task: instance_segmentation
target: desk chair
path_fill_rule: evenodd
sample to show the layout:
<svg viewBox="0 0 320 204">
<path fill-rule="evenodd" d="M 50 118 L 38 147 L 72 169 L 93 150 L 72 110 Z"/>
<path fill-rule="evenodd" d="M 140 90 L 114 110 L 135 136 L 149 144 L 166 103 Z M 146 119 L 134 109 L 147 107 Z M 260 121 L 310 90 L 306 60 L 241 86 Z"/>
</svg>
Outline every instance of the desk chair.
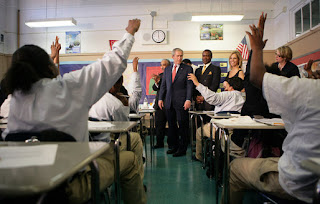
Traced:
<svg viewBox="0 0 320 204">
<path fill-rule="evenodd" d="M 5 141 L 21 141 L 36 142 L 31 139 L 35 140 L 47 142 L 76 142 L 76 140 L 70 135 L 66 133 L 52 129 L 48 130 L 46 130 L 39 132 L 27 132 L 11 133 L 6 136 Z"/>
<path fill-rule="evenodd" d="M 49 142 L 76 142 L 74 137 L 66 133 L 54 129 L 51 129 L 38 132 L 27 132 L 11 133 L 6 136 L 5 141 L 25 141 L 26 143 L 31 142 L 42 142 L 40 141 Z M 39 198 L 37 203 L 55 203 L 60 202 L 62 203 L 67 202 L 67 198 L 63 189 L 65 184 L 62 185 L 53 190 L 53 191 L 43 195 Z M 92 172 L 91 186 L 94 186 L 94 188 L 91 188 L 91 199 L 92 203 L 100 203 L 99 176 L 99 171 L 97 163 L 93 160 L 94 161 L 90 163 L 90 167 Z"/>
</svg>

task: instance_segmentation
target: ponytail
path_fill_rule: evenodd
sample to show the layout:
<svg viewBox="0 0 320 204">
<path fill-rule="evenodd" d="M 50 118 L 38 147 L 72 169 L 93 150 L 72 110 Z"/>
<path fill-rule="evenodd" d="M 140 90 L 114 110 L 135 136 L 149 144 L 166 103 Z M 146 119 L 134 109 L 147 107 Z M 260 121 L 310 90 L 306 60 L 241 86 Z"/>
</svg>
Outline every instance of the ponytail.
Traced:
<svg viewBox="0 0 320 204">
<path fill-rule="evenodd" d="M 31 88 L 33 84 L 43 78 L 53 78 L 57 76 L 57 74 L 53 72 L 52 66 L 54 66 L 53 62 L 51 61 L 49 56 L 44 50 L 37 46 L 33 45 L 25 45 L 17 50 L 13 55 L 11 65 L 5 76 L 4 80 L 7 94 L 12 94 L 16 90 L 20 90 L 26 94 Z"/>
<path fill-rule="evenodd" d="M 12 94 L 15 90 L 20 90 L 25 93 L 29 91 L 34 83 L 41 79 L 37 73 L 34 69 L 31 64 L 24 62 L 16 62 L 12 64 L 5 77 L 6 90 L 8 94 Z"/>
</svg>

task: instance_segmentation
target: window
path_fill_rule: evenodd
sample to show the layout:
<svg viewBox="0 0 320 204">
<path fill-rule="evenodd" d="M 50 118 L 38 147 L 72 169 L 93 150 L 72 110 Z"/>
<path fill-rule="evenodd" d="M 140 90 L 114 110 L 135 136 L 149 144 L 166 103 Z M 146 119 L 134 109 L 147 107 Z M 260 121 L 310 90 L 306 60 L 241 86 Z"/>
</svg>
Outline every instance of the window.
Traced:
<svg viewBox="0 0 320 204">
<path fill-rule="evenodd" d="M 310 29 L 310 4 L 305 5 L 302 9 L 303 21 L 303 31 L 306 31 Z"/>
<path fill-rule="evenodd" d="M 295 35 L 296 37 L 300 35 L 302 33 L 302 29 L 300 28 L 302 28 L 301 23 L 301 10 L 300 10 L 296 12 L 295 15 Z"/>
<path fill-rule="evenodd" d="M 316 26 L 320 24 L 320 17 L 319 12 L 320 14 L 320 8 L 319 4 L 320 0 L 311 0 L 310 2 L 302 7 L 294 13 L 295 25 L 295 35 L 296 37 L 300 35 L 302 33 L 307 31 Z"/>
<path fill-rule="evenodd" d="M 314 0 L 314 2 L 313 0 L 311 4 L 312 14 L 312 27 L 314 27 L 320 23 L 320 17 L 319 15 L 320 11 L 319 13 L 320 7 L 319 9 L 320 3 L 319 5 L 319 0 Z"/>
</svg>

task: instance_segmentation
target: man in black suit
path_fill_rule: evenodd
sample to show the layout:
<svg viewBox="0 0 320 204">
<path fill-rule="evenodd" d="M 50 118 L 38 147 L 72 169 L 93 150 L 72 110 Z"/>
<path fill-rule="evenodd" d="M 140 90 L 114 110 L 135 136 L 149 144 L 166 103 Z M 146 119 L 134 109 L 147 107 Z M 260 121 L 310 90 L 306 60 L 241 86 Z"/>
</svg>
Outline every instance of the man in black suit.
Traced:
<svg viewBox="0 0 320 204">
<path fill-rule="evenodd" d="M 207 87 L 212 91 L 216 92 L 219 87 L 221 76 L 221 71 L 220 67 L 216 66 L 211 63 L 212 57 L 212 52 L 209 50 L 204 50 L 202 54 L 202 56 L 203 66 L 201 66 L 197 69 L 196 70 L 195 75 L 200 83 Z M 195 105 L 196 110 L 201 111 L 205 110 L 208 111 L 214 110 L 214 106 L 209 104 L 205 101 L 204 102 L 204 97 L 196 90 L 194 90 L 194 96 L 196 104 Z M 208 121 L 207 117 L 206 119 L 205 117 L 204 122 L 208 122 Z"/>
<path fill-rule="evenodd" d="M 159 96 L 161 83 L 162 81 L 163 73 L 158 74 L 160 75 L 154 75 L 153 78 L 155 81 L 155 83 L 152 88 L 153 88 L 154 91 L 157 91 L 156 98 L 154 105 L 154 109 L 156 110 L 155 115 L 155 126 L 156 132 L 157 144 L 153 147 L 156 148 L 163 148 L 164 146 L 165 128 L 167 120 L 166 114 L 165 110 L 160 109 L 158 105 Z M 164 71 L 166 67 L 170 66 L 171 64 L 169 60 L 167 59 L 163 59 L 161 62 L 161 67 L 162 71 Z"/>
<path fill-rule="evenodd" d="M 161 84 L 160 91 L 159 100 L 158 104 L 161 109 L 165 107 L 169 126 L 168 139 L 168 144 L 170 149 L 167 152 L 167 154 L 173 154 L 174 157 L 182 156 L 186 154 L 187 146 L 188 130 L 189 126 L 188 121 L 188 110 L 191 105 L 193 86 L 192 81 L 187 79 L 188 74 L 193 72 L 191 67 L 182 63 L 183 55 L 183 51 L 179 48 L 175 48 L 172 52 L 172 57 L 174 62 L 173 66 L 170 66 L 165 69 L 163 76 L 163 80 Z M 179 125 L 179 129 L 177 126 L 177 121 Z"/>
</svg>

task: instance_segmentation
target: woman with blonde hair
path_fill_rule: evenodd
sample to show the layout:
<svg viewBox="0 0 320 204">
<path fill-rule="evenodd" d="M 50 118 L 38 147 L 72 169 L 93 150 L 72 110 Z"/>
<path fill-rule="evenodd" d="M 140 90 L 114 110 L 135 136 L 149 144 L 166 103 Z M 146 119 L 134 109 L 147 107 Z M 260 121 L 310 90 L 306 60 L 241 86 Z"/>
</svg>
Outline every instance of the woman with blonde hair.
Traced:
<svg viewBox="0 0 320 204">
<path fill-rule="evenodd" d="M 277 49 L 275 55 L 276 63 L 273 64 L 273 66 L 277 66 L 280 72 L 278 75 L 284 76 L 289 78 L 293 76 L 297 76 L 300 77 L 300 75 L 298 67 L 290 61 L 292 58 L 292 51 L 290 47 L 286 46 L 282 46 L 278 48 Z"/>
<path fill-rule="evenodd" d="M 233 51 L 230 55 L 229 60 L 230 70 L 227 75 L 226 80 L 228 80 L 228 78 L 237 77 L 244 79 L 244 74 L 241 68 L 242 62 L 242 57 L 240 52 L 238 51 Z"/>
</svg>

